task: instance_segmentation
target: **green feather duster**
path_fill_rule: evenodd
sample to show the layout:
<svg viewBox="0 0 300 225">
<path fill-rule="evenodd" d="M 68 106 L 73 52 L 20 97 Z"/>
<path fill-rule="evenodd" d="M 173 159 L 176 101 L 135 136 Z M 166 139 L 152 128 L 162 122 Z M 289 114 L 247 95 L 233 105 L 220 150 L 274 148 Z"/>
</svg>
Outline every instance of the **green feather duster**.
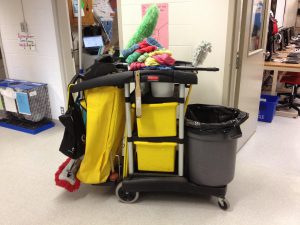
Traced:
<svg viewBox="0 0 300 225">
<path fill-rule="evenodd" d="M 138 43 L 143 40 L 143 39 L 151 36 L 157 24 L 158 19 L 159 15 L 159 9 L 156 4 L 152 4 L 148 9 L 140 25 L 135 33 L 128 43 L 126 48 L 129 48 L 135 44 Z"/>
</svg>

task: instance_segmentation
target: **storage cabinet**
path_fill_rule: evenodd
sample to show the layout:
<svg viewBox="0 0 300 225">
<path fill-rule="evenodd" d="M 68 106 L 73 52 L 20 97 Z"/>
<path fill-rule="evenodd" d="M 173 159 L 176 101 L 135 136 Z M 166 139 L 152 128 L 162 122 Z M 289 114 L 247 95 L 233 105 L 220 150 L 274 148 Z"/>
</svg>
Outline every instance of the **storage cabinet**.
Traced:
<svg viewBox="0 0 300 225">
<path fill-rule="evenodd" d="M 94 20 L 93 11 L 92 13 L 93 4 L 93 0 L 83 0 L 85 5 L 84 10 L 84 17 L 82 17 L 82 22 L 83 26 L 93 25 L 95 21 Z M 77 26 L 78 23 L 77 22 L 78 18 L 76 17 L 74 17 L 73 6 L 72 2 L 74 1 L 72 0 L 68 0 L 69 15 L 70 19 L 71 26 Z"/>
</svg>

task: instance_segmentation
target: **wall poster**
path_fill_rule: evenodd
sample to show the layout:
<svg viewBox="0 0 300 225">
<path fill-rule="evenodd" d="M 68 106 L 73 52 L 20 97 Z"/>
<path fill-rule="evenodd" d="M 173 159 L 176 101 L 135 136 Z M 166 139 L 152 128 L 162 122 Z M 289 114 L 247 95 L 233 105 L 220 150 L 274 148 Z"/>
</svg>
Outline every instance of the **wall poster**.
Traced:
<svg viewBox="0 0 300 225">
<path fill-rule="evenodd" d="M 165 48 L 169 48 L 169 12 L 168 3 L 158 3 L 157 6 L 159 7 L 160 11 L 160 12 L 157 25 L 154 31 L 152 36 Z M 142 16 L 144 16 L 148 8 L 151 4 L 143 4 L 142 7 Z"/>
</svg>

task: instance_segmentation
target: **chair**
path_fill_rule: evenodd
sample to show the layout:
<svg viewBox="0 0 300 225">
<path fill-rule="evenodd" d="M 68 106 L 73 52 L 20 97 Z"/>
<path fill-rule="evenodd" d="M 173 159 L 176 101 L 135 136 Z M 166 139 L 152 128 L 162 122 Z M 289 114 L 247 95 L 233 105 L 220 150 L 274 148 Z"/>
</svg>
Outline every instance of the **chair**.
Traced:
<svg viewBox="0 0 300 225">
<path fill-rule="evenodd" d="M 284 95 L 288 97 L 289 98 L 283 101 L 279 101 L 280 106 L 279 104 L 277 107 L 277 109 L 284 108 L 288 107 L 290 109 L 292 108 L 298 111 L 299 116 L 300 114 L 300 108 L 299 110 L 300 104 L 296 103 L 295 104 L 295 99 L 300 97 L 299 93 L 298 95 L 298 90 L 300 86 L 300 73 L 293 73 L 289 72 L 282 77 L 280 81 L 282 83 L 284 83 L 287 88 L 292 88 L 292 89 L 291 93 L 279 93 L 278 96 L 280 96 Z"/>
</svg>

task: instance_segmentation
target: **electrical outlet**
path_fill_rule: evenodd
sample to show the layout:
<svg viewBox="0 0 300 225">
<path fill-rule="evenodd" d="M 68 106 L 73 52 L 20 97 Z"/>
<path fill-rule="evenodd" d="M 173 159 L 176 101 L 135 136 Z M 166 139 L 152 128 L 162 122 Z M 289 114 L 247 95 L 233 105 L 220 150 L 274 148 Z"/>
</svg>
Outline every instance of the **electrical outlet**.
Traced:
<svg viewBox="0 0 300 225">
<path fill-rule="evenodd" d="M 60 107 L 61 113 L 62 116 L 65 112 L 65 111 L 64 107 Z"/>
<path fill-rule="evenodd" d="M 27 33 L 28 33 L 28 26 L 26 22 L 25 21 L 20 23 L 21 29 L 22 32 Z"/>
</svg>

